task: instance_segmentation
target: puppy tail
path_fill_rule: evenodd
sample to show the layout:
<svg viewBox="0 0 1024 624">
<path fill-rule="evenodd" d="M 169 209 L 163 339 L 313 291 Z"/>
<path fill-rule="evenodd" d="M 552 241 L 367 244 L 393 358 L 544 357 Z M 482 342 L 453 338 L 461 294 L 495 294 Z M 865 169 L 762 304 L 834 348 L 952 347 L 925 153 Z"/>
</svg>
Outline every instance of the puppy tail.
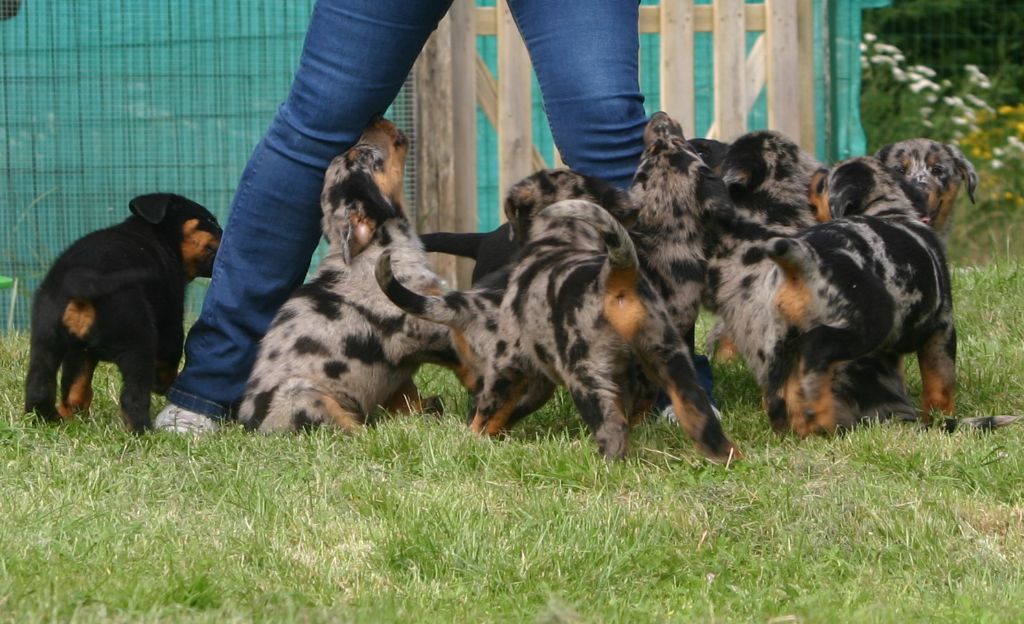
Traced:
<svg viewBox="0 0 1024 624">
<path fill-rule="evenodd" d="M 1008 426 L 1013 424 L 1020 420 L 1021 416 L 1009 415 L 962 418 L 947 418 L 940 420 L 938 424 L 947 432 L 952 432 L 965 429 L 974 430 L 988 431 Z"/>
<path fill-rule="evenodd" d="M 781 237 L 768 240 L 762 247 L 753 249 L 746 255 L 755 255 L 759 251 L 776 263 L 787 276 L 793 278 L 803 278 L 811 276 L 818 272 L 818 265 L 814 252 L 798 239 Z M 744 261 L 748 260 L 745 256 Z"/>
<path fill-rule="evenodd" d="M 82 299 L 92 299 L 112 293 L 134 284 L 158 280 L 160 276 L 156 271 L 148 269 L 126 269 L 109 273 L 102 273 L 92 269 L 81 267 L 77 267 L 69 270 L 64 276 L 63 289 L 71 298 Z"/>
<path fill-rule="evenodd" d="M 412 315 L 457 329 L 465 329 L 472 317 L 471 312 L 462 293 L 454 292 L 446 296 L 422 295 L 411 290 L 401 283 L 393 272 L 390 251 L 384 251 L 378 259 L 375 269 L 375 275 L 378 285 L 391 302 L 404 311 Z"/>
<path fill-rule="evenodd" d="M 441 253 L 474 259 L 478 258 L 480 246 L 485 234 L 481 233 L 461 233 L 435 232 L 420 235 L 425 251 Z"/>
<path fill-rule="evenodd" d="M 563 200 L 546 207 L 541 213 L 544 218 L 550 221 L 564 219 L 577 219 L 586 222 L 598 232 L 602 238 L 607 250 L 609 267 L 617 271 L 638 267 L 638 260 L 633 242 L 625 228 L 607 210 L 596 204 L 583 200 Z"/>
</svg>

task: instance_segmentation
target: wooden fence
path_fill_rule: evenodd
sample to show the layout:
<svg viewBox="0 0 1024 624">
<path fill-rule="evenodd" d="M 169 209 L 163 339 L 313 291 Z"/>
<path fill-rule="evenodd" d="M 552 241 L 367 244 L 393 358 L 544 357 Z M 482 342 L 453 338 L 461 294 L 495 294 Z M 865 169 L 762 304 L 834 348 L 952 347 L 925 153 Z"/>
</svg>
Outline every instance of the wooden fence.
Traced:
<svg viewBox="0 0 1024 624">
<path fill-rule="evenodd" d="M 504 0 L 489 8 L 476 7 L 473 0 L 455 0 L 450 12 L 426 45 L 415 70 L 417 109 L 416 191 L 420 231 L 476 231 L 477 219 L 476 183 L 477 169 L 476 105 L 496 128 L 500 194 L 513 183 L 540 168 L 560 164 L 546 162 L 532 143 L 531 69 L 527 52 Z M 816 138 L 813 0 L 765 0 L 764 4 L 747 4 L 742 0 L 716 0 L 706 5 L 697 5 L 691 0 L 663 0 L 660 6 L 640 6 L 639 32 L 660 34 L 660 108 L 680 120 L 689 135 L 695 126 L 694 33 L 709 32 L 713 36 L 714 114 L 708 137 L 728 141 L 746 132 L 746 121 L 757 97 L 765 89 L 769 127 L 793 137 L 806 149 L 814 151 Z M 438 271 L 453 283 L 466 284 L 470 265 L 441 256 L 435 260 Z M 476 36 L 497 37 L 497 79 L 477 53 Z M 746 33 L 760 33 L 748 54 Z"/>
</svg>

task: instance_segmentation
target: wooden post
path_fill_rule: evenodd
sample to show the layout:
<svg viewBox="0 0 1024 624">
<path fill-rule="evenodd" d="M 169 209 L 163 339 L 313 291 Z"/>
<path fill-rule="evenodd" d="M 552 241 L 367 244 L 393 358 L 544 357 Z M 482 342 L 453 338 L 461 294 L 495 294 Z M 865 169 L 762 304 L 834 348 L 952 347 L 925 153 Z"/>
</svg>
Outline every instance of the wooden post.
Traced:
<svg viewBox="0 0 1024 624">
<path fill-rule="evenodd" d="M 714 0 L 714 100 L 716 125 L 718 130 L 717 139 L 725 141 L 732 141 L 746 131 L 745 88 L 746 84 L 745 71 L 745 20 L 743 0 Z"/>
<path fill-rule="evenodd" d="M 453 140 L 454 194 L 455 232 L 477 232 L 477 135 L 476 98 L 477 85 L 476 76 L 476 44 L 474 0 L 455 0 L 450 10 L 451 30 Z M 449 282 L 461 288 L 469 288 L 474 261 L 459 257 L 456 261 L 457 282 Z"/>
<path fill-rule="evenodd" d="M 498 69 L 498 114 L 497 133 L 499 172 L 499 198 L 503 198 L 509 187 L 531 173 L 532 123 L 532 100 L 531 65 L 527 51 L 512 17 L 506 0 L 498 0 L 497 43 Z M 497 208 L 500 221 L 505 222 L 505 216 L 499 202 Z"/>
<path fill-rule="evenodd" d="M 798 11 L 797 0 L 766 0 L 767 23 L 765 63 L 766 67 L 768 126 L 781 132 L 799 143 L 801 138 L 802 113 L 800 107 L 800 79 L 798 49 Z M 809 59 L 813 64 L 813 56 Z"/>
<path fill-rule="evenodd" d="M 685 136 L 694 137 L 695 129 L 694 22 L 693 0 L 663 0 L 660 6 L 660 68 L 659 73 L 661 100 L 661 109 L 681 123 Z"/>
<path fill-rule="evenodd" d="M 453 109 L 452 28 L 451 19 L 446 17 L 427 41 L 414 67 L 418 97 L 416 110 L 417 172 L 416 188 L 419 204 L 417 212 L 417 231 L 457 231 L 458 225 L 455 213 L 454 148 Z M 434 270 L 451 284 L 457 283 L 455 257 L 438 253 L 434 263 Z"/>
<path fill-rule="evenodd" d="M 817 119 L 815 89 L 814 48 L 814 33 L 816 29 L 814 21 L 814 0 L 798 0 L 798 47 L 797 57 L 800 95 L 799 99 L 800 135 L 798 141 L 803 149 L 812 153 L 817 152 Z M 826 58 L 824 62 L 825 71 L 828 71 L 829 63 L 826 52 Z M 822 2 L 823 13 L 827 12 L 828 2 Z M 823 16 L 823 22 L 828 22 Z"/>
</svg>

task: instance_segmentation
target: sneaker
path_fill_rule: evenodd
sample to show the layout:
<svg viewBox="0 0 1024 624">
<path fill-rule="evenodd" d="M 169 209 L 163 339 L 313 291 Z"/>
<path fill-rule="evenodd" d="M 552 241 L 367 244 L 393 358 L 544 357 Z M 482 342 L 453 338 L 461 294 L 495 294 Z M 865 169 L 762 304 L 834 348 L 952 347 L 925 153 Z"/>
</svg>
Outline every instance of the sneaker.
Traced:
<svg viewBox="0 0 1024 624">
<path fill-rule="evenodd" d="M 678 423 L 673 406 L 670 404 L 658 413 L 659 418 L 675 423 Z M 714 415 L 720 422 L 722 419 L 722 414 L 716 405 L 712 404 L 711 408 Z"/>
<path fill-rule="evenodd" d="M 219 427 L 218 423 L 208 416 L 168 403 L 157 416 L 154 425 L 156 431 L 168 431 L 173 433 L 198 435 L 204 433 L 216 431 Z"/>
</svg>

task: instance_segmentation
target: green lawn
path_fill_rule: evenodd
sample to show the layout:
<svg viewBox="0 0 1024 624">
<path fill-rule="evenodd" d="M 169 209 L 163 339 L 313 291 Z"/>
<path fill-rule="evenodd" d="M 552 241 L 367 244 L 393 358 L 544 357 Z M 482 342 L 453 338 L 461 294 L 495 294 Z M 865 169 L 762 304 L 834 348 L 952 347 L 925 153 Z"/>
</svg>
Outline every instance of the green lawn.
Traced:
<svg viewBox="0 0 1024 624">
<path fill-rule="evenodd" d="M 796 440 L 770 433 L 751 379 L 739 364 L 715 367 L 726 429 L 747 455 L 729 469 L 705 463 L 677 427 L 658 421 L 637 426 L 628 460 L 611 464 L 601 460 L 564 397 L 499 440 L 478 439 L 460 423 L 464 400 L 448 372 L 424 371 L 424 386 L 443 395 L 454 413 L 440 419 L 421 416 L 393 418 L 354 437 L 326 431 L 296 436 L 258 437 L 233 428 L 195 441 L 162 433 L 133 438 L 116 421 L 117 375 L 102 368 L 92 416 L 63 427 L 38 425 L 19 414 L 28 342 L 21 336 L 0 341 L 0 616 L 15 621 L 535 621 L 550 622 L 777 621 L 1024 621 L 1024 424 L 990 434 L 926 432 L 903 424 L 862 428 L 841 439 Z M 958 402 L 962 415 L 1024 413 L 1024 265 L 1006 261 L 954 273 L 960 346 Z M 919 380 L 912 369 L 908 379 L 917 393 Z"/>
</svg>

